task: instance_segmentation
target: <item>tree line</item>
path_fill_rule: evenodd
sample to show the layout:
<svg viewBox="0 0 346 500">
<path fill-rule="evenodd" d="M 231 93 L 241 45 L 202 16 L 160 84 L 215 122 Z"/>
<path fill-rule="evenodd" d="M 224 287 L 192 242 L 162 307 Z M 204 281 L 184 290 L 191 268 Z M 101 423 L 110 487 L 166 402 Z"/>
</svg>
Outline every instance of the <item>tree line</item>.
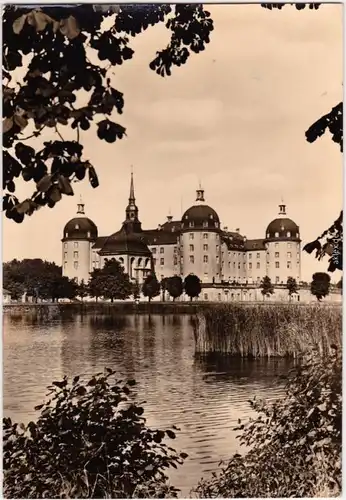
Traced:
<svg viewBox="0 0 346 500">
<path fill-rule="evenodd" d="M 10 292 L 12 299 L 18 300 L 25 294 L 32 297 L 34 301 L 41 300 L 49 300 L 54 302 L 64 298 L 72 300 L 78 297 L 82 300 L 86 297 L 109 300 L 125 300 L 131 297 L 135 300 L 139 298 L 141 293 L 150 301 L 161 294 L 162 301 L 166 301 L 167 293 L 174 301 L 184 293 L 192 300 L 200 295 L 202 288 L 201 278 L 193 274 L 188 274 L 184 279 L 176 275 L 158 280 L 154 272 L 148 273 L 141 287 L 137 282 L 133 283 L 121 264 L 113 258 L 105 261 L 104 267 L 91 271 L 88 283 L 82 280 L 81 282 L 62 276 L 62 268 L 54 263 L 45 261 L 41 259 L 25 259 L 21 261 L 15 259 L 3 265 L 3 287 Z M 319 301 L 330 293 L 330 276 L 326 273 L 314 273 L 310 287 L 310 291 Z M 269 277 L 265 275 L 259 286 L 264 299 L 274 294 L 274 286 Z M 289 298 L 299 293 L 299 287 L 294 277 L 289 277 L 286 284 Z M 342 279 L 337 286 L 342 290 Z"/>
</svg>

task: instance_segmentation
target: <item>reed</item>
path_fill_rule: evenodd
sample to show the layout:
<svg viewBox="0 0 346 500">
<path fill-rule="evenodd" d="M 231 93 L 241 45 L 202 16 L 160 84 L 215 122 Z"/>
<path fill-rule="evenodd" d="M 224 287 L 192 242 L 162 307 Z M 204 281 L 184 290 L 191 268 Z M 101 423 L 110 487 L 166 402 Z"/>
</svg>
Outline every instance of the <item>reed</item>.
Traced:
<svg viewBox="0 0 346 500">
<path fill-rule="evenodd" d="M 208 355 L 214 353 L 245 357 L 297 357 L 313 346 L 318 348 L 320 352 L 329 351 L 331 345 L 341 346 L 342 332 L 342 308 L 337 305 L 311 305 L 289 304 L 257 305 L 226 304 L 228 305 L 212 306 L 197 312 L 194 326 L 195 350 L 197 355 Z"/>
</svg>

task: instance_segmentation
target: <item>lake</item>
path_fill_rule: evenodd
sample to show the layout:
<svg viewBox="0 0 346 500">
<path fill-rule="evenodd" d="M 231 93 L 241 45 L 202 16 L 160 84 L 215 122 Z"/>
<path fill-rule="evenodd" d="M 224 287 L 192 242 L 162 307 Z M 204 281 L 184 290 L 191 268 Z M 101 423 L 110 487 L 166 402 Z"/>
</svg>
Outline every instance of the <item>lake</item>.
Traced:
<svg viewBox="0 0 346 500">
<path fill-rule="evenodd" d="M 248 402 L 253 396 L 271 399 L 279 397 L 284 390 L 277 377 L 290 369 L 286 360 L 217 360 L 206 362 L 195 359 L 193 328 L 189 315 L 165 316 L 155 315 L 99 316 L 65 313 L 61 315 L 48 314 L 39 316 L 36 312 L 17 315 L 10 313 L 4 313 L 3 347 L 4 377 L 4 416 L 10 416 L 13 420 L 26 422 L 37 417 L 33 407 L 42 402 L 46 393 L 46 387 L 52 380 L 61 380 L 64 375 L 91 375 L 108 367 L 116 370 L 121 376 L 135 379 L 138 383 L 137 389 L 139 400 L 145 400 L 145 415 L 150 426 L 165 429 L 172 425 L 180 427 L 176 441 L 170 441 L 170 446 L 190 454 L 184 465 L 170 474 L 171 483 L 182 490 L 182 495 L 187 495 L 201 477 L 206 477 L 216 470 L 221 459 L 225 460 L 237 451 L 242 451 L 236 438 L 237 432 L 232 430 L 239 418 L 251 416 Z"/>
</svg>

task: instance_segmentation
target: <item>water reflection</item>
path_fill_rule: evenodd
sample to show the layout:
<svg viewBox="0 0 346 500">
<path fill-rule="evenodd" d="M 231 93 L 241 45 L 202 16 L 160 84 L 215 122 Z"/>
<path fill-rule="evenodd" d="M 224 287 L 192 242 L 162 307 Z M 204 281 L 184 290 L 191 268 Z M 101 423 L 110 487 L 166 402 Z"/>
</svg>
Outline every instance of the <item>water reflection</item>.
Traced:
<svg viewBox="0 0 346 500">
<path fill-rule="evenodd" d="M 199 478 L 216 469 L 220 460 L 226 459 L 239 448 L 233 429 L 238 419 L 251 415 L 247 401 L 254 396 L 275 398 L 282 393 L 282 384 L 278 383 L 277 376 L 288 371 L 287 361 L 273 360 L 228 360 L 224 358 L 194 359 L 193 329 L 190 316 L 162 316 L 154 315 L 102 316 L 74 314 L 65 311 L 59 315 L 47 315 L 29 314 L 19 317 L 5 314 L 4 319 L 4 414 L 18 420 L 26 421 L 36 416 L 32 408 L 42 400 L 47 385 L 53 380 L 78 374 L 89 376 L 108 367 L 115 369 L 121 377 L 134 378 L 138 383 L 138 397 L 146 402 L 145 406 L 148 424 L 155 427 L 166 428 L 174 424 L 181 428 L 174 446 L 178 450 L 187 452 L 189 457 L 184 466 L 171 474 L 172 481 L 186 495 Z"/>
</svg>

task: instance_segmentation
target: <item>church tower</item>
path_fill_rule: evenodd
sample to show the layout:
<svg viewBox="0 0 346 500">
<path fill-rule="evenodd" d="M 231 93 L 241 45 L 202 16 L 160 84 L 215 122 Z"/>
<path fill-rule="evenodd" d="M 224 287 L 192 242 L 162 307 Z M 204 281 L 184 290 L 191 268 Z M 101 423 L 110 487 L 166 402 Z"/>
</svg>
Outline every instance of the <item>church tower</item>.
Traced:
<svg viewBox="0 0 346 500">
<path fill-rule="evenodd" d="M 128 204 L 126 208 L 126 217 L 123 226 L 124 230 L 129 233 L 138 233 L 142 231 L 141 223 L 138 216 L 139 212 L 138 208 L 136 204 L 134 186 L 133 172 L 131 172 L 130 191 L 129 197 Z"/>
</svg>

